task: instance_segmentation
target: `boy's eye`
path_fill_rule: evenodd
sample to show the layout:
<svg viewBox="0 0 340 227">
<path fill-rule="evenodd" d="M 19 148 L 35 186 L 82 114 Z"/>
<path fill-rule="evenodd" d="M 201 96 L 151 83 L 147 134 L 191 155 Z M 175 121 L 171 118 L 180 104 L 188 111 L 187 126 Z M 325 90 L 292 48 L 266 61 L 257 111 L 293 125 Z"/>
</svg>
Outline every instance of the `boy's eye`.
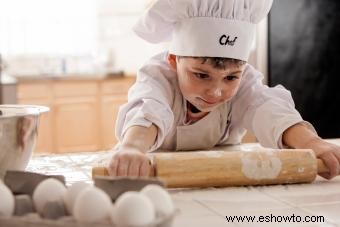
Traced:
<svg viewBox="0 0 340 227">
<path fill-rule="evenodd" d="M 228 75 L 230 76 L 226 76 L 225 79 L 225 80 L 232 81 L 238 79 L 238 77 L 233 75 Z"/>
<path fill-rule="evenodd" d="M 195 77 L 196 77 L 200 79 L 204 79 L 209 78 L 209 75 L 208 74 L 200 73 L 194 73 Z"/>
</svg>

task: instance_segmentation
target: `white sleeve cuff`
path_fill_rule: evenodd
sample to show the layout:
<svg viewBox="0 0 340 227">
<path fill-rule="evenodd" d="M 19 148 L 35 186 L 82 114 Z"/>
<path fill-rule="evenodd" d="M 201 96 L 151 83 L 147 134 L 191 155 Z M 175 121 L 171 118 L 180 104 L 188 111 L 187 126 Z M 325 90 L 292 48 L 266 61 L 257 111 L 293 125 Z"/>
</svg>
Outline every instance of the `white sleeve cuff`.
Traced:
<svg viewBox="0 0 340 227">
<path fill-rule="evenodd" d="M 288 128 L 292 126 L 297 123 L 304 122 L 300 114 L 295 108 L 283 103 L 279 103 L 280 100 L 269 100 L 261 105 L 256 111 L 254 115 L 252 126 L 253 131 L 261 145 L 265 147 L 274 148 L 283 148 L 282 137 L 283 132 Z"/>
<path fill-rule="evenodd" d="M 174 121 L 174 117 L 172 112 L 170 108 L 159 102 L 151 99 L 144 99 L 133 105 L 131 103 L 124 105 L 120 108 L 117 118 L 116 131 L 116 135 L 119 141 L 122 141 L 124 135 L 129 127 L 137 125 L 137 126 L 150 127 L 152 123 L 157 126 L 158 130 L 157 137 L 155 144 L 151 147 L 149 151 L 157 150 L 162 144 L 166 136 L 169 132 Z"/>
<path fill-rule="evenodd" d="M 296 122 L 296 123 L 291 125 L 284 129 L 278 139 L 278 148 L 283 149 L 288 149 L 289 147 L 283 144 L 283 140 L 282 139 L 284 131 L 290 127 L 298 123 L 300 123 L 304 125 L 310 130 L 317 135 L 317 133 L 313 125 L 307 121 L 298 121 L 300 122 Z"/>
</svg>

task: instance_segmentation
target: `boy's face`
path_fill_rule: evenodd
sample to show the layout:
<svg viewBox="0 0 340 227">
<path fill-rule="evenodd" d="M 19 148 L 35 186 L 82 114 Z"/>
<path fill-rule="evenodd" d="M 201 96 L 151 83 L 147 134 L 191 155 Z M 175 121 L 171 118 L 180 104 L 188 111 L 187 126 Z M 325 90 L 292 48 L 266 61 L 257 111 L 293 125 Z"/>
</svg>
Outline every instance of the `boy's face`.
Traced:
<svg viewBox="0 0 340 227">
<path fill-rule="evenodd" d="M 198 109 L 203 112 L 209 112 L 230 99 L 235 95 L 238 89 L 245 66 L 245 64 L 239 66 L 235 64 L 229 64 L 223 69 L 214 68 L 210 63 L 203 63 L 202 59 L 198 58 L 193 58 L 187 57 L 178 59 L 175 55 L 169 55 L 168 60 L 172 67 L 176 69 L 178 77 L 179 85 L 181 91 L 184 98 L 192 104 Z"/>
</svg>

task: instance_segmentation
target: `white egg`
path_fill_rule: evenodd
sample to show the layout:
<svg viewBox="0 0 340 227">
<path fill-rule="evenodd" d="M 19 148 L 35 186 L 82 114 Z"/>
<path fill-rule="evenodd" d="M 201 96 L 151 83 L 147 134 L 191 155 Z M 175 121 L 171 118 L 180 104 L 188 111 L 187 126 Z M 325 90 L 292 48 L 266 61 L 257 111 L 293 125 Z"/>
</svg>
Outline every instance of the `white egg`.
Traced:
<svg viewBox="0 0 340 227">
<path fill-rule="evenodd" d="M 63 200 L 67 210 L 69 214 L 73 214 L 74 203 L 75 203 L 77 197 L 79 196 L 80 192 L 88 187 L 89 187 L 93 186 L 89 184 L 84 182 L 77 182 L 68 187 L 66 192 L 63 197 Z"/>
<path fill-rule="evenodd" d="M 1 180 L 0 181 L 0 217 L 3 216 L 7 217 L 12 216 L 15 206 L 15 200 L 13 195 L 9 188 L 4 184 L 3 184 Z"/>
<path fill-rule="evenodd" d="M 41 214 L 43 210 L 45 205 L 47 202 L 58 201 L 63 203 L 63 197 L 66 191 L 66 188 L 64 184 L 58 180 L 53 178 L 48 178 L 37 185 L 33 193 L 33 202 L 37 211 Z"/>
<path fill-rule="evenodd" d="M 140 193 L 136 192 L 126 192 L 117 198 L 114 207 L 111 214 L 111 218 L 112 222 L 119 226 L 141 226 L 150 224 L 151 222 L 155 220 L 155 209 L 151 201 L 144 195 Z"/>
<path fill-rule="evenodd" d="M 110 197 L 102 190 L 96 187 L 88 187 L 80 192 L 75 201 L 73 212 L 75 219 L 80 222 L 95 222 L 104 221 L 109 218 L 110 213 L 112 208 L 112 203 Z"/>
<path fill-rule="evenodd" d="M 145 195 L 150 199 L 154 206 L 156 210 L 157 215 L 164 216 L 171 215 L 169 214 L 173 213 L 175 208 L 171 197 L 169 193 L 162 187 L 158 185 L 152 184 L 145 186 L 141 191 L 141 193 Z"/>
</svg>

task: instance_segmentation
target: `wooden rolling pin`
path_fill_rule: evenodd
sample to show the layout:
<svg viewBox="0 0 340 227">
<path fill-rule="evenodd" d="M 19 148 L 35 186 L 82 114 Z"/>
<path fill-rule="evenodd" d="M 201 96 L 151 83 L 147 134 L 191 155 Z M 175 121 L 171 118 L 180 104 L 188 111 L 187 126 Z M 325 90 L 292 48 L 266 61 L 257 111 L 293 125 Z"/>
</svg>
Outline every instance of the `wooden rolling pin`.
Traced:
<svg viewBox="0 0 340 227">
<path fill-rule="evenodd" d="M 316 159 L 314 152 L 309 149 L 292 149 L 270 150 L 268 149 L 256 151 L 206 151 L 184 152 L 174 152 L 152 153 L 154 168 L 154 176 L 159 178 L 165 182 L 166 186 L 170 188 L 187 187 L 207 187 L 260 185 L 277 184 L 300 183 L 305 183 L 314 181 L 318 173 L 324 173 L 329 171 L 321 159 Z M 94 167 L 92 170 L 92 176 L 102 175 L 109 175 L 105 167 Z"/>
</svg>

